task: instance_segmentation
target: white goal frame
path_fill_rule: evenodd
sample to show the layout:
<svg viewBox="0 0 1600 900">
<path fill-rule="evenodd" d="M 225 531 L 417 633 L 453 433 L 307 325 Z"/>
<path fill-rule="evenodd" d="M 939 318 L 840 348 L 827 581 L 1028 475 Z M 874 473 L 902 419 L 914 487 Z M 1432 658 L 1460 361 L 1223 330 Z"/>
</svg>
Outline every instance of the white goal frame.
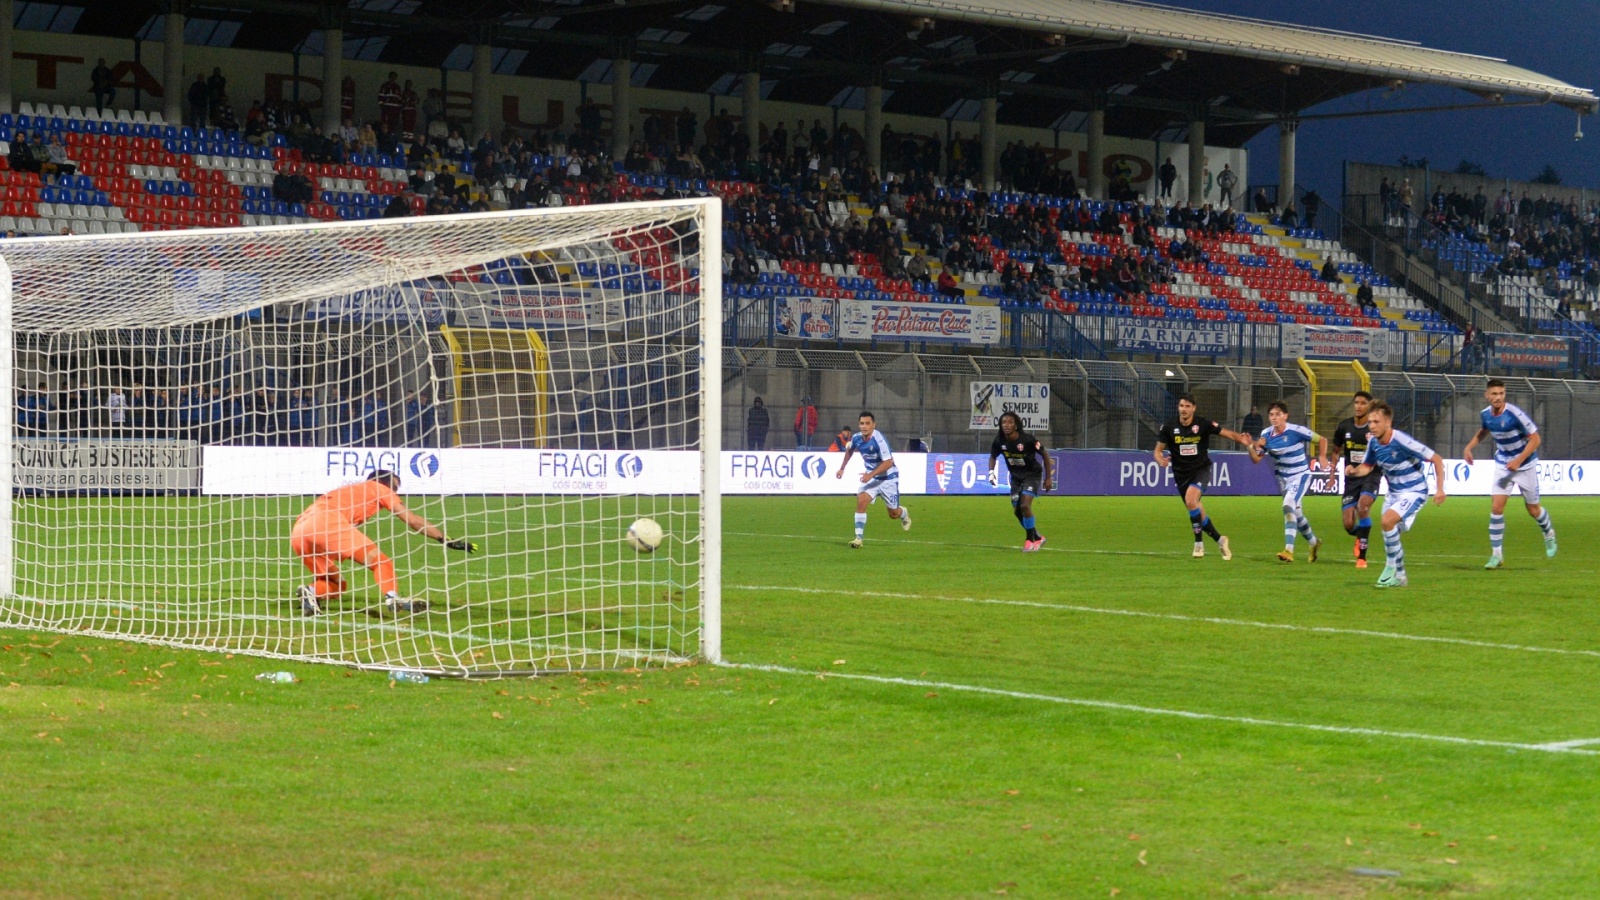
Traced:
<svg viewBox="0 0 1600 900">
<path fill-rule="evenodd" d="M 672 209 L 689 210 L 697 224 L 699 247 L 699 483 L 698 658 L 713 663 L 722 661 L 721 501 L 723 321 L 722 274 L 722 206 L 718 197 L 394 219 L 239 228 L 28 238 L 0 242 L 0 381 L 4 410 L 0 417 L 0 457 L 13 461 L 13 486 L 0 497 L 0 627 L 65 632 L 202 649 L 371 668 L 397 667 L 337 658 L 314 658 L 226 646 L 209 646 L 163 636 L 145 637 L 125 631 L 104 631 L 78 624 L 64 624 L 20 610 L 18 559 L 16 509 L 21 490 L 15 461 L 18 436 L 18 327 L 39 334 L 64 333 L 36 327 L 35 308 L 15 293 L 13 259 L 22 259 L 16 252 L 50 248 L 165 245 L 222 240 L 272 240 L 275 236 L 311 233 L 335 237 L 443 224 L 485 229 L 527 217 L 602 217 L 604 213 Z M 166 326 L 170 323 L 116 322 L 79 326 L 76 331 Z M 440 673 L 480 678 L 484 675 L 539 674 L 518 669 L 498 672 L 444 670 Z M 285 302 L 285 298 L 269 294 L 254 309 Z M 319 295 L 329 297 L 351 288 L 335 285 Z M 596 239 L 604 239 L 610 232 L 597 222 Z M 101 297 L 98 306 L 106 306 L 108 297 Z M 620 543 L 622 534 L 607 537 Z"/>
</svg>

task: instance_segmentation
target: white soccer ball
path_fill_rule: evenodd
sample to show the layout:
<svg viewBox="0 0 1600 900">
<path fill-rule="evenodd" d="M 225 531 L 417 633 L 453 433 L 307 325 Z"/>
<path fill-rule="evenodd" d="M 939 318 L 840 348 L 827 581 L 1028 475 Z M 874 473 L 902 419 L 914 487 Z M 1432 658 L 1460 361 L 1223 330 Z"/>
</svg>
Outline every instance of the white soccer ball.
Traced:
<svg viewBox="0 0 1600 900">
<path fill-rule="evenodd" d="M 630 525 L 625 537 L 628 544 L 640 553 L 652 553 L 661 543 L 664 536 L 662 528 L 655 520 L 648 518 L 640 518 Z"/>
</svg>

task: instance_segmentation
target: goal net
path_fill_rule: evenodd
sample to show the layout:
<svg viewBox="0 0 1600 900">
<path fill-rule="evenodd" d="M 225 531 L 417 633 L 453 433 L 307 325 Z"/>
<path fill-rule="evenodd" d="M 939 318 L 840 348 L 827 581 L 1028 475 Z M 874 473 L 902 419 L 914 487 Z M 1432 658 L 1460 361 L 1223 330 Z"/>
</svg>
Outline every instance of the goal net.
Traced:
<svg viewBox="0 0 1600 900">
<path fill-rule="evenodd" d="M 0 369 L 0 394 L 13 400 L 0 425 L 0 450 L 13 458 L 13 489 L 0 500 L 0 624 L 307 661 L 476 675 L 666 665 L 719 655 L 720 211 L 714 199 L 285 227 L 14 240 L 0 243 L 0 348 L 14 363 Z M 319 503 L 317 517 L 369 518 L 356 529 L 295 527 L 306 509 L 328 491 L 372 482 Z M 655 519 L 666 536 L 654 553 L 640 553 L 622 539 L 636 518 Z M 376 490 L 375 471 L 398 476 L 398 510 Z M 392 578 L 399 604 L 380 590 Z"/>
</svg>

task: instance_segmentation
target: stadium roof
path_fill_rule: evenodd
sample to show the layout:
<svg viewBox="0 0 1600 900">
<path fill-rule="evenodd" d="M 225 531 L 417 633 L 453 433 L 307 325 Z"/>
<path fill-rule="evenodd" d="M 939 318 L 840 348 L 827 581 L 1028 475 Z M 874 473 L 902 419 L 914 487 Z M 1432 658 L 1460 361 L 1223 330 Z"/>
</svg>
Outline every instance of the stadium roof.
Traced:
<svg viewBox="0 0 1600 900">
<path fill-rule="evenodd" d="M 1276 121 L 1340 96 L 1410 84 L 1442 85 L 1475 93 L 1473 103 L 1548 102 L 1592 113 L 1600 104 L 1594 93 L 1495 59 L 1425 48 L 1413 43 L 1117 0 L 336 0 L 130 0 L 117 4 L 67 0 L 87 4 L 64 31 L 158 40 L 166 4 L 179 5 L 189 17 L 188 34 L 204 33 L 211 45 L 320 55 L 322 28 L 333 20 L 344 26 L 346 58 L 454 70 L 470 68 L 473 42 L 493 43 L 495 72 L 602 85 L 611 82 L 611 59 L 624 52 L 635 62 L 634 85 L 704 95 L 737 95 L 744 72 L 759 67 L 768 100 L 860 110 L 866 83 L 882 83 L 886 112 L 960 121 L 976 120 L 980 98 L 994 91 L 1002 123 L 1082 131 L 1089 108 L 1105 108 L 1107 134 L 1180 141 L 1190 120 L 1202 116 L 1214 126 L 1207 143 L 1237 146 Z"/>
</svg>

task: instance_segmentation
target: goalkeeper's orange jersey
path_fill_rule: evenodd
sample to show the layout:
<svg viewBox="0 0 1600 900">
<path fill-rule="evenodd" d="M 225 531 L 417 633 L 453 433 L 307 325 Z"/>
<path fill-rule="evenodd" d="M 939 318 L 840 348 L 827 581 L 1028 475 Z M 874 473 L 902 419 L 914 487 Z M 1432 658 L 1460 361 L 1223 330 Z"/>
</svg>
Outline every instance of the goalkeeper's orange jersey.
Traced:
<svg viewBox="0 0 1600 900">
<path fill-rule="evenodd" d="M 372 517 L 381 508 L 394 511 L 403 505 L 395 492 L 386 485 L 378 481 L 369 480 L 335 489 L 319 497 L 302 515 L 302 519 L 321 514 L 337 516 L 354 525 L 359 525 Z"/>
</svg>

